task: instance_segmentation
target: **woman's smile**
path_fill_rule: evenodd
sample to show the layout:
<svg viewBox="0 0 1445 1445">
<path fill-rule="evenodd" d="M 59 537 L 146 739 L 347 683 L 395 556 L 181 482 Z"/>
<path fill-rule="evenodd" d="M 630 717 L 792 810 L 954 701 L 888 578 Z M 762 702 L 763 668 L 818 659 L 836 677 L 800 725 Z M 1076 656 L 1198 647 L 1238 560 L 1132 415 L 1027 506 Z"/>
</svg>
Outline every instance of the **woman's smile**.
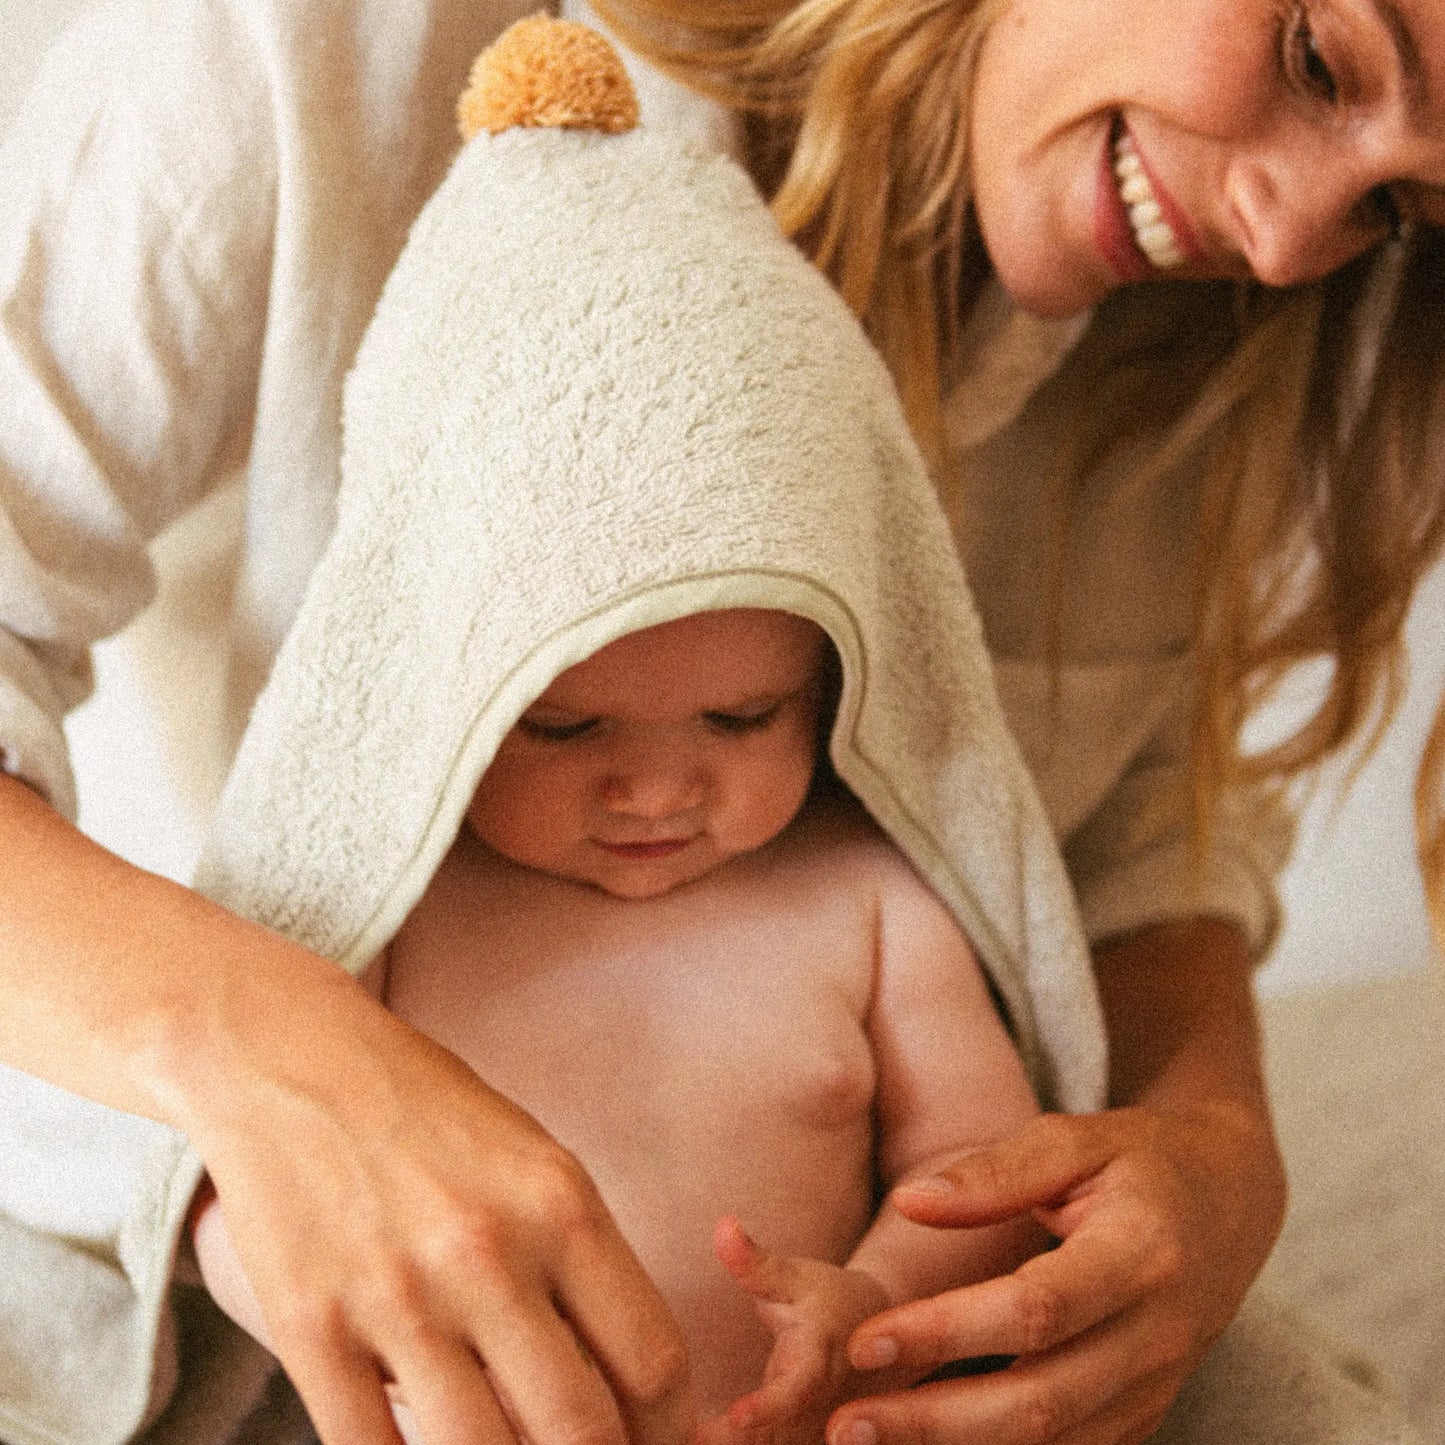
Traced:
<svg viewBox="0 0 1445 1445">
<path fill-rule="evenodd" d="M 992 26 L 980 51 L 970 117 L 973 200 L 981 235 L 1001 284 L 1027 309 L 1049 316 L 1086 310 L 1119 285 L 1170 275 L 1200 279 L 1252 279 L 1280 287 L 1316 279 L 1386 238 L 1403 219 L 1445 223 L 1445 162 L 1438 139 L 1445 130 L 1445 9 L 1432 0 L 1016 0 Z"/>
<path fill-rule="evenodd" d="M 1112 138 L 1109 155 L 1112 186 L 1126 212 L 1134 243 L 1153 268 L 1159 271 L 1174 270 L 1184 265 L 1192 253 L 1195 259 L 1201 259 L 1199 247 L 1173 197 L 1153 177 L 1131 134 L 1121 119 Z"/>
</svg>

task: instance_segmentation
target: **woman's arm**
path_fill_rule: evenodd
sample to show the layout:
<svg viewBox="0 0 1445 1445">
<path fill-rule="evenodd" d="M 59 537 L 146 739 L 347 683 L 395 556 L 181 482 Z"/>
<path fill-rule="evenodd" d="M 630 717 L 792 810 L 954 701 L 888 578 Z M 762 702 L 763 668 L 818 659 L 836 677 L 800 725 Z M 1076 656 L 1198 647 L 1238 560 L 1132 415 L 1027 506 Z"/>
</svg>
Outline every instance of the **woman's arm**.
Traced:
<svg viewBox="0 0 1445 1445">
<path fill-rule="evenodd" d="M 335 965 L 230 914 L 183 888 L 130 867 L 84 838 L 20 782 L 0 778 L 0 987 L 0 1060 L 91 1098 L 186 1131 L 204 1160 L 235 1229 L 236 1248 L 285 1363 L 328 1445 L 393 1445 L 398 1439 L 382 1385 L 397 1379 L 429 1438 L 496 1443 L 512 1437 L 497 1400 L 504 1397 L 530 1436 L 676 1445 L 691 1432 L 683 1349 L 666 1311 L 579 1166 L 528 1117 L 492 1092 L 456 1059 L 393 1017 Z"/>
<path fill-rule="evenodd" d="M 954 1445 L 1028 1445 L 1048 1441 L 1142 1442 L 1158 1424 L 1184 1380 L 1231 1318 L 1269 1251 L 1284 1216 L 1285 1184 L 1264 1095 L 1247 950 L 1239 930 L 1224 920 L 1204 918 L 1151 925 L 1098 948 L 1098 973 L 1114 1051 L 1111 1110 L 1095 1116 L 1045 1116 L 996 1148 L 956 1159 L 928 1180 L 903 1184 L 892 1195 L 896 1207 L 921 1223 L 970 1226 L 1033 1210 L 1064 1242 L 1006 1278 L 885 1313 L 856 1332 L 851 1346 L 856 1363 L 897 1361 L 925 1367 L 968 1356 L 1002 1353 L 1021 1357 L 1008 1371 L 976 1380 L 952 1381 L 846 1405 L 829 1422 L 832 1445 L 942 1437 Z"/>
</svg>

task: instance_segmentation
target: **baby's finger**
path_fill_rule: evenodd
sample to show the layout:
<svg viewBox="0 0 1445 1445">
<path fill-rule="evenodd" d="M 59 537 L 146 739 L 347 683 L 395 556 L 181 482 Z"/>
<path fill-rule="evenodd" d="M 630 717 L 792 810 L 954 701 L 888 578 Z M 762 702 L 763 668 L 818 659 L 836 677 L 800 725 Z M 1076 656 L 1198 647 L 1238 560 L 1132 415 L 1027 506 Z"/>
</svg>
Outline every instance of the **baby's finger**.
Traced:
<svg viewBox="0 0 1445 1445">
<path fill-rule="evenodd" d="M 763 1383 L 753 1392 L 737 1401 L 729 1410 L 729 1420 L 741 1427 L 775 1426 L 798 1419 L 815 1403 L 827 1379 L 827 1360 L 821 1347 L 795 1345 L 781 1361 L 777 1349 L 766 1371 Z"/>
<path fill-rule="evenodd" d="M 724 1216 L 716 1226 L 713 1243 L 715 1255 L 738 1284 L 757 1299 L 772 1303 L 789 1303 L 797 1294 L 795 1275 L 787 1260 L 774 1255 L 750 1237 L 734 1216 Z"/>
</svg>

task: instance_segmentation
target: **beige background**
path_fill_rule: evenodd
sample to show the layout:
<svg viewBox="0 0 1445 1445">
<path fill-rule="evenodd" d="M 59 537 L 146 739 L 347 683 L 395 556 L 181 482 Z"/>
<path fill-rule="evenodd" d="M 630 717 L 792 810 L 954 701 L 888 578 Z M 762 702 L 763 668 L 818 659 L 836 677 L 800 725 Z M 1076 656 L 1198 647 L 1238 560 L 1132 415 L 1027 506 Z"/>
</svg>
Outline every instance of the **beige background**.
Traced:
<svg viewBox="0 0 1445 1445">
<path fill-rule="evenodd" d="M 167 583 L 161 608 L 123 638 L 99 650 L 97 697 L 73 718 L 71 732 L 82 782 L 83 823 L 96 837 L 146 867 L 184 877 L 195 852 L 200 815 L 217 779 L 207 746 L 220 676 L 222 639 L 214 624 L 224 604 L 225 558 L 237 508 L 223 500 L 158 549 Z M 1317 982 L 1422 966 L 1430 949 L 1410 836 L 1409 785 L 1433 701 L 1445 683 L 1445 576 L 1436 576 L 1419 599 L 1411 627 L 1413 683 L 1398 725 L 1337 816 L 1327 796 L 1312 809 L 1297 860 L 1286 878 L 1287 932 L 1261 980 L 1265 992 L 1280 992 Z M 34 74 L 38 58 L 62 24 L 90 7 L 90 0 L 0 0 L 0 127 L 8 124 Z"/>
</svg>

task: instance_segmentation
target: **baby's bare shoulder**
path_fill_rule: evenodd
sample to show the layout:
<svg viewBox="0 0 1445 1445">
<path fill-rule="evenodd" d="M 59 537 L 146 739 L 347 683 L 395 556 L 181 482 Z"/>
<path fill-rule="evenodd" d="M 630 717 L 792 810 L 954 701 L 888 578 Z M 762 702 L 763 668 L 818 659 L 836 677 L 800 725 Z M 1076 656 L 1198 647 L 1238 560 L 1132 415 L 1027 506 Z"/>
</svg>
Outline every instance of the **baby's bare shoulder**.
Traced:
<svg viewBox="0 0 1445 1445">
<path fill-rule="evenodd" d="M 800 871 L 815 870 L 881 900 L 893 897 L 933 896 L 902 852 L 851 793 L 811 800 L 789 833 L 789 862 Z"/>
<path fill-rule="evenodd" d="M 991 1011 L 971 941 L 948 905 L 916 871 L 906 856 L 857 801 L 851 797 L 810 804 L 791 840 L 792 858 L 784 872 L 788 896 L 794 900 L 814 897 L 820 909 L 844 905 L 854 915 L 867 920 L 879 964 L 890 979 L 909 980 L 926 995 L 936 987 L 946 987 L 954 1000 Z M 977 987 L 965 984 L 960 992 L 960 980 L 975 979 Z"/>
</svg>

